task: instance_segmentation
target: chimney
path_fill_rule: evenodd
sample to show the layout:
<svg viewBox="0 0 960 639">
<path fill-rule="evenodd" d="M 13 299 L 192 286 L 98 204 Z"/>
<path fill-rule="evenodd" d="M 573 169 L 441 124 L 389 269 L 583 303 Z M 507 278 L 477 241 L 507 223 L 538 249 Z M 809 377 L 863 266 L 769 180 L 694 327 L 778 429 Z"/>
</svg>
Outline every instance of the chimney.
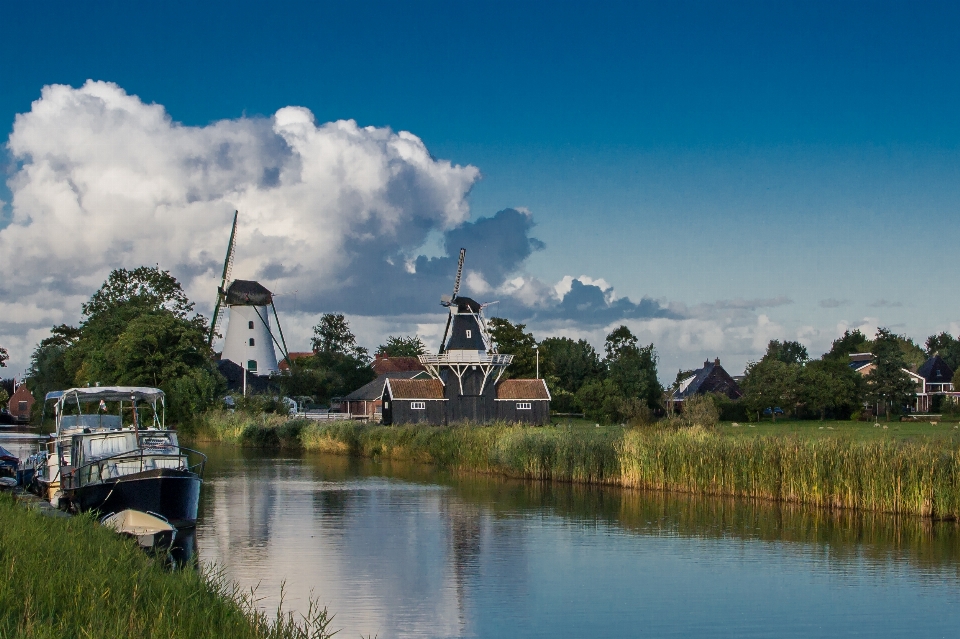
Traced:
<svg viewBox="0 0 960 639">
<path fill-rule="evenodd" d="M 714 364 L 718 366 L 720 365 L 720 361 L 719 358 L 715 358 Z"/>
<path fill-rule="evenodd" d="M 704 364 L 704 368 L 705 368 L 710 365 L 710 364 L 709 360 L 705 360 Z"/>
</svg>

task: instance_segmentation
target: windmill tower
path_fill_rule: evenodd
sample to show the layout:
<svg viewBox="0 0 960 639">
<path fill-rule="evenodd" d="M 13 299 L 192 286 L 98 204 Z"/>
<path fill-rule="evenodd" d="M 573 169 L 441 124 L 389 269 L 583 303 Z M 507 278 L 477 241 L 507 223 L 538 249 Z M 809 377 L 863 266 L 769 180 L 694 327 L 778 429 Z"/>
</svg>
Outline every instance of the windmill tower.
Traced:
<svg viewBox="0 0 960 639">
<path fill-rule="evenodd" d="M 483 312 L 485 306 L 470 298 L 458 296 L 466 250 L 462 247 L 452 296 L 441 297 L 441 305 L 450 309 L 443 338 L 437 355 L 421 355 L 419 359 L 430 375 L 443 384 L 445 397 L 449 400 L 450 421 L 493 419 L 488 414 L 495 410 L 493 402 L 496 391 L 496 385 L 514 355 L 499 355 L 491 338 Z"/>
<path fill-rule="evenodd" d="M 244 280 L 230 280 L 234 257 L 238 214 L 235 212 L 229 243 L 209 336 L 210 346 L 216 337 L 225 309 L 228 315 L 228 324 L 221 359 L 231 361 L 250 373 L 259 376 L 268 376 L 279 371 L 275 347 L 279 347 L 284 358 L 288 357 L 285 342 L 271 292 L 256 281 Z M 272 330 L 269 313 L 272 308 L 279 340 Z"/>
</svg>

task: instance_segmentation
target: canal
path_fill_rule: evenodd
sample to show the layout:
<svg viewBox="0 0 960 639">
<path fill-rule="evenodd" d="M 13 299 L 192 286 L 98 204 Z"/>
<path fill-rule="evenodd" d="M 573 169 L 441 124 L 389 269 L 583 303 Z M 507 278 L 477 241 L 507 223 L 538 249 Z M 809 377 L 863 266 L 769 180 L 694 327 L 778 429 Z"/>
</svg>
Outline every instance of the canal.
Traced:
<svg viewBox="0 0 960 639">
<path fill-rule="evenodd" d="M 491 477 L 455 476 L 424 466 L 298 453 L 267 453 L 222 446 L 205 446 L 209 461 L 195 545 L 201 562 L 213 563 L 246 588 L 256 588 L 264 608 L 276 607 L 284 583 L 285 607 L 302 610 L 311 596 L 330 609 L 341 637 L 621 637 L 626 636 L 777 637 L 955 637 L 960 624 L 960 530 L 955 524 L 847 512 L 838 515 L 812 509 L 617 489 L 511 481 Z"/>
</svg>

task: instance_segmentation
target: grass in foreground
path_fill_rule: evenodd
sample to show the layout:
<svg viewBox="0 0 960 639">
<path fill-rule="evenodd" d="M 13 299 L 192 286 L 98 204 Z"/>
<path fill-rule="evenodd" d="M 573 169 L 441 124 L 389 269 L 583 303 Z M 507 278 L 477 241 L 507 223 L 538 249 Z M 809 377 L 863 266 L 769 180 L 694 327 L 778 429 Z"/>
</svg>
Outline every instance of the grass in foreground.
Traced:
<svg viewBox="0 0 960 639">
<path fill-rule="evenodd" d="M 303 638 L 319 639 L 331 636 L 327 629 L 331 620 L 326 610 L 312 604 L 307 614 L 295 616 L 278 610 L 275 617 L 258 611 L 253 593 L 242 592 L 219 575 L 192 570 L 169 571 L 138 549 L 135 544 L 96 524 L 91 517 L 48 518 L 16 504 L 11 497 L 0 494 L 0 637 L 51 638 L 75 637 L 120 638 L 268 638 L 272 639 Z"/>
</svg>

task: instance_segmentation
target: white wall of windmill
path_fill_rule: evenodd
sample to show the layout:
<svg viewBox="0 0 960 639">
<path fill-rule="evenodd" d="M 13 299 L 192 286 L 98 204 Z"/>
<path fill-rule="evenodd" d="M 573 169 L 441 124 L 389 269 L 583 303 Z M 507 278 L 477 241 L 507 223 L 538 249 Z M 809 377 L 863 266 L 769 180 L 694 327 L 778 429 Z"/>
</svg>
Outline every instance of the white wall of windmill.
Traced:
<svg viewBox="0 0 960 639">
<path fill-rule="evenodd" d="M 268 314 L 268 307 L 239 305 L 227 307 L 227 316 L 228 322 L 221 359 L 232 361 L 258 375 L 263 376 L 269 375 L 278 371 L 278 362 L 271 333 L 270 318 Z"/>
</svg>

